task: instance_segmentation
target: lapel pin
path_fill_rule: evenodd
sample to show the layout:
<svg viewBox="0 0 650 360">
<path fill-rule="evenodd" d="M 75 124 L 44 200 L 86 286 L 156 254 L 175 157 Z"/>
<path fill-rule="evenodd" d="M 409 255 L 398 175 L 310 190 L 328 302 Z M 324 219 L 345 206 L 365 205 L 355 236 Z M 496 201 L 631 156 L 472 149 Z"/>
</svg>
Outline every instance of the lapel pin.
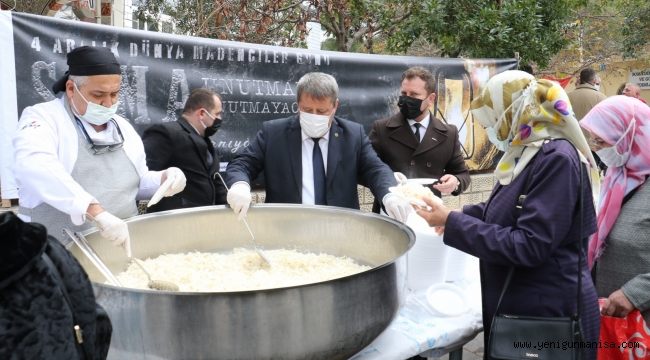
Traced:
<svg viewBox="0 0 650 360">
<path fill-rule="evenodd" d="M 338 137 L 340 135 L 337 133 L 338 132 L 334 133 L 335 137 Z"/>
<path fill-rule="evenodd" d="M 436 141 L 438 140 L 434 137 L 432 137 L 432 140 Z"/>
</svg>

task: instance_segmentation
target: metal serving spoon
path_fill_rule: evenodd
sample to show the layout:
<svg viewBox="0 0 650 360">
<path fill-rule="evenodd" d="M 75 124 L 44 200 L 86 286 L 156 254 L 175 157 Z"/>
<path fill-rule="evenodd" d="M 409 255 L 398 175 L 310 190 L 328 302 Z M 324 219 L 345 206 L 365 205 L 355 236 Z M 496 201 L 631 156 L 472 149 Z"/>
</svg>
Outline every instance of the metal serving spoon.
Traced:
<svg viewBox="0 0 650 360">
<path fill-rule="evenodd" d="M 251 237 L 251 241 L 254 249 L 266 265 L 270 267 L 271 263 L 269 259 L 264 253 L 258 246 L 256 242 L 255 237 L 245 217 L 243 217 L 242 220 Z M 229 189 L 225 181 L 219 172 L 217 170 L 216 174 L 221 180 L 225 187 L 228 192 L 230 190 Z"/>
<path fill-rule="evenodd" d="M 145 274 L 149 280 L 147 285 L 150 289 L 166 291 L 179 291 L 179 286 L 172 282 L 164 280 L 152 279 L 151 275 L 140 262 L 142 261 L 134 257 L 130 258 L 134 264 L 135 263 Z"/>
</svg>

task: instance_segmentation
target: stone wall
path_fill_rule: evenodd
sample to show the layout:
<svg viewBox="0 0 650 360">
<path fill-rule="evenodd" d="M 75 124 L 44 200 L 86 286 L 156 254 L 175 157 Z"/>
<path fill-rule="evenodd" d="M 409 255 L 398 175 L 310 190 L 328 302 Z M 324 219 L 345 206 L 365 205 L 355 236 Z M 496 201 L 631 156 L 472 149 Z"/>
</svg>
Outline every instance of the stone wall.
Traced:
<svg viewBox="0 0 650 360">
<path fill-rule="evenodd" d="M 487 200 L 495 183 L 495 179 L 492 173 L 487 174 L 479 174 L 471 176 L 471 183 L 468 189 L 459 196 L 443 196 L 443 200 L 446 206 L 452 209 L 458 209 L 465 205 L 478 203 Z M 362 211 L 371 211 L 374 197 L 368 188 L 359 186 L 359 201 Z M 253 192 L 253 203 L 263 203 L 265 198 L 265 192 L 261 191 L 257 192 Z"/>
</svg>

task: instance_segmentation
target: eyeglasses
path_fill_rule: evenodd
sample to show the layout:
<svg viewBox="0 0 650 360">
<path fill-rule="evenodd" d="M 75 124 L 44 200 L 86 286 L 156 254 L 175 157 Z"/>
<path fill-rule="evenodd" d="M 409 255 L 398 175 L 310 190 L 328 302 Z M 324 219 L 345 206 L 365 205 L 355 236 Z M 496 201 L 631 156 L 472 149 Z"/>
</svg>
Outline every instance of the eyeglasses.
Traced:
<svg viewBox="0 0 650 360">
<path fill-rule="evenodd" d="M 87 132 L 83 125 L 79 119 L 75 117 L 75 119 L 79 127 L 82 131 L 86 139 L 91 146 L 93 150 L 95 155 L 99 155 L 104 154 L 108 152 L 112 152 L 120 149 L 123 147 L 124 139 L 123 135 L 118 125 L 114 119 L 110 119 L 110 120 L 116 128 L 118 132 L 120 139 L 119 143 L 111 144 L 98 144 L 94 143 L 92 139 Z"/>
</svg>

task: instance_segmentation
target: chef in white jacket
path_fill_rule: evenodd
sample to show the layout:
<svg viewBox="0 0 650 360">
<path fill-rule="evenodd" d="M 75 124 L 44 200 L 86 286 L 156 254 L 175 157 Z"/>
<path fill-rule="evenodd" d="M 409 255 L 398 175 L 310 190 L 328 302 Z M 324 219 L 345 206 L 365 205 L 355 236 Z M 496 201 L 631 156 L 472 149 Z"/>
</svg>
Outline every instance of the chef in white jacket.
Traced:
<svg viewBox="0 0 650 360">
<path fill-rule="evenodd" d="M 71 241 L 61 233 L 64 227 L 78 232 L 97 225 L 102 236 L 125 248 L 130 257 L 130 241 L 127 224 L 122 220 L 137 214 L 137 200 L 150 198 L 159 188 L 163 196 L 172 196 L 185 188 L 185 176 L 177 167 L 159 171 L 148 171 L 143 144 L 138 134 L 128 121 L 116 114 L 121 80 L 120 64 L 109 49 L 85 46 L 74 49 L 67 55 L 68 71 L 52 87 L 55 94 L 64 92 L 58 99 L 25 108 L 21 116 L 13 143 L 15 151 L 15 173 L 19 188 L 19 215 L 23 220 L 42 223 L 51 234 L 65 243 Z"/>
</svg>

